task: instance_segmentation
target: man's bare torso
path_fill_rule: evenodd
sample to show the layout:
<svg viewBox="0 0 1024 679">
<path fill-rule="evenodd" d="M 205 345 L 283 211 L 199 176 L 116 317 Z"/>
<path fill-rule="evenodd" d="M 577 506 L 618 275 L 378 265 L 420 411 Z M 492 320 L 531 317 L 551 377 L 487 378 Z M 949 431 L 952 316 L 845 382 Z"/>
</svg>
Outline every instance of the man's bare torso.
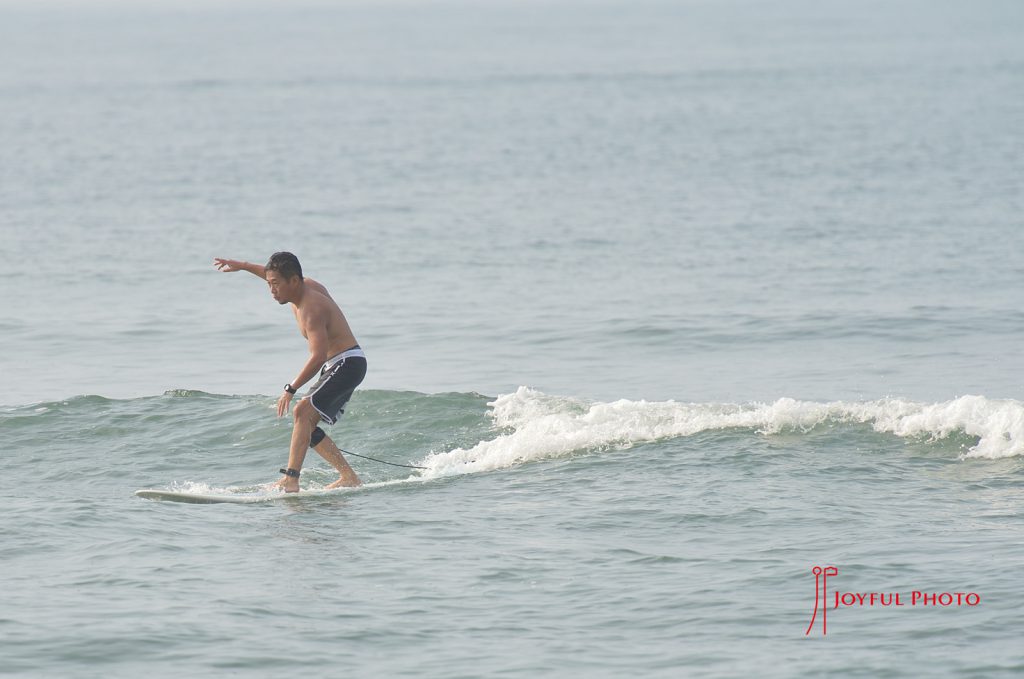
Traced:
<svg viewBox="0 0 1024 679">
<path fill-rule="evenodd" d="M 305 278 L 305 290 L 302 300 L 297 304 L 291 304 L 302 336 L 308 339 L 308 335 L 304 317 L 310 316 L 309 312 L 320 311 L 326 318 L 326 329 L 328 341 L 328 357 L 332 357 L 355 346 L 357 342 L 343 313 L 323 285 L 313 279 Z"/>
</svg>

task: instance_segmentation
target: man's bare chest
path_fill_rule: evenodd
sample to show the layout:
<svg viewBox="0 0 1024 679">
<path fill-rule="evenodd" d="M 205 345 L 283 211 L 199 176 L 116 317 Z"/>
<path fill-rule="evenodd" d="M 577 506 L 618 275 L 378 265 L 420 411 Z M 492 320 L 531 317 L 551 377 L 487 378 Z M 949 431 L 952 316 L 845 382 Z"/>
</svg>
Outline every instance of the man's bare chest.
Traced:
<svg viewBox="0 0 1024 679">
<path fill-rule="evenodd" d="M 293 314 L 300 332 L 303 338 L 308 339 L 307 335 L 307 331 L 305 326 L 298 312 L 298 308 L 293 303 L 292 308 Z"/>
</svg>

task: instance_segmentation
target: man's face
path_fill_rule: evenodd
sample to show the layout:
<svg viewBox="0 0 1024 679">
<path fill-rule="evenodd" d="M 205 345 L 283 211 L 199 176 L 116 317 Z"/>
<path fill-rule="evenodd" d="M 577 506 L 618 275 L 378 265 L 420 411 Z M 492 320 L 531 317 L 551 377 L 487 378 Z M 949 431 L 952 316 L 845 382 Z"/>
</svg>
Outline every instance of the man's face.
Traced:
<svg viewBox="0 0 1024 679">
<path fill-rule="evenodd" d="M 294 284 L 299 277 L 295 276 L 290 279 L 286 279 L 279 273 L 275 271 L 271 271 L 266 273 L 266 280 L 272 296 L 278 303 L 283 305 L 291 300 L 291 294 Z"/>
</svg>

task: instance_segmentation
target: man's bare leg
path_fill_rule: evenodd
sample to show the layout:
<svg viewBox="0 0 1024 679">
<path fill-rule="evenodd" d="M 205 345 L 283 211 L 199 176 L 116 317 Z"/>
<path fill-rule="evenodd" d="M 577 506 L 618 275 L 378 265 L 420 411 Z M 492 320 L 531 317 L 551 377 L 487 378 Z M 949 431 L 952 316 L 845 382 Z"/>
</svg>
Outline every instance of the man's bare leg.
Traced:
<svg viewBox="0 0 1024 679">
<path fill-rule="evenodd" d="M 362 485 L 361 480 L 347 462 L 339 449 L 330 437 L 325 434 L 323 438 L 313 449 L 339 472 L 339 479 L 325 487 L 331 489 L 341 487 L 357 487 Z M 284 476 L 274 485 L 282 488 L 286 487 L 290 477 Z"/>
<path fill-rule="evenodd" d="M 363 484 L 358 476 L 349 465 L 332 439 L 326 435 L 313 449 L 339 472 L 339 479 L 325 487 L 329 489 L 341 487 L 355 487 Z"/>
<path fill-rule="evenodd" d="M 296 404 L 293 415 L 294 421 L 288 464 L 288 468 L 300 471 L 308 448 L 312 432 L 319 420 L 319 415 L 309 402 L 308 398 L 304 398 Z M 299 492 L 299 479 L 295 477 L 285 476 L 273 485 L 282 487 L 287 492 Z"/>
</svg>

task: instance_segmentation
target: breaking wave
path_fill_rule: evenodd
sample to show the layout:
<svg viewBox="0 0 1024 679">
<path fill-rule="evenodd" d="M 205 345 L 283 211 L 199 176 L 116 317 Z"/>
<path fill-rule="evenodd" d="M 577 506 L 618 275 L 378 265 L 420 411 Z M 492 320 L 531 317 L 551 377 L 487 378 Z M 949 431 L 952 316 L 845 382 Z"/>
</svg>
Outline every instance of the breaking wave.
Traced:
<svg viewBox="0 0 1024 679">
<path fill-rule="evenodd" d="M 978 439 L 961 457 L 965 458 L 1005 458 L 1024 454 L 1024 403 L 1014 400 L 994 400 L 979 396 L 964 396 L 947 402 L 930 404 L 887 398 L 869 402 L 812 402 L 783 397 L 771 403 L 731 404 L 632 401 L 594 402 L 550 395 L 522 386 L 515 392 L 500 396 L 488 404 L 494 424 L 503 431 L 499 436 L 470 447 L 429 454 L 420 464 L 428 468 L 422 476 L 435 477 L 497 469 L 532 460 L 559 457 L 578 451 L 627 446 L 716 430 L 741 429 L 768 436 L 788 431 L 807 432 L 823 425 L 851 423 L 870 424 L 877 432 L 936 441 L 958 434 Z"/>
</svg>

